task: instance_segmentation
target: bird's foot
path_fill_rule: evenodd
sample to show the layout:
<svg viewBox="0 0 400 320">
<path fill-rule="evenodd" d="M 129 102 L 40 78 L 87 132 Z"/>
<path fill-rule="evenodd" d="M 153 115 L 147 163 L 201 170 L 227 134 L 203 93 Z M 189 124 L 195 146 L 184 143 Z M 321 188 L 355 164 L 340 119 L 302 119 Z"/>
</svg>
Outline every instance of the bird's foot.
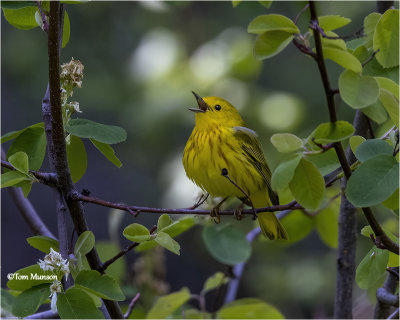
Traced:
<svg viewBox="0 0 400 320">
<path fill-rule="evenodd" d="M 218 205 L 212 209 L 210 213 L 210 215 L 213 219 L 216 224 L 219 224 L 221 222 L 220 213 L 219 215 L 220 206 Z"/>
<path fill-rule="evenodd" d="M 239 221 L 243 219 L 244 217 L 245 219 L 245 215 L 242 214 L 242 213 L 244 209 L 244 203 L 242 203 L 234 212 L 234 218 Z"/>
</svg>

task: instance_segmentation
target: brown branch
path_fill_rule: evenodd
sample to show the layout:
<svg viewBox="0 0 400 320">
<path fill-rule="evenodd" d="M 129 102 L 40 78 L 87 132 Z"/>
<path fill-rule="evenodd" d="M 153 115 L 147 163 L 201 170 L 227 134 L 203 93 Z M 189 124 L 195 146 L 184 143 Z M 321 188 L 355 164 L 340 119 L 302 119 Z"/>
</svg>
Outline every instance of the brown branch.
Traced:
<svg viewBox="0 0 400 320">
<path fill-rule="evenodd" d="M 393 273 L 388 273 L 384 283 L 382 287 L 377 290 L 376 295 L 377 299 L 377 303 L 374 312 L 374 318 L 377 319 L 388 318 L 393 311 L 393 307 L 398 308 L 399 304 L 399 296 L 395 294 L 398 286 L 398 273 L 399 268 L 397 267 L 395 268 L 390 268 L 386 270 L 395 272 Z"/>
<path fill-rule="evenodd" d="M 124 315 L 124 319 L 128 319 L 132 312 L 134 307 L 139 299 L 140 297 L 140 293 L 137 293 L 133 299 L 131 301 L 125 314 Z"/>
<path fill-rule="evenodd" d="M 50 105 L 48 109 L 50 109 L 50 118 L 48 114 L 46 119 L 51 121 L 45 124 L 45 130 L 51 130 L 52 146 L 50 149 L 50 156 L 54 164 L 58 179 L 58 185 L 63 195 L 73 221 L 76 232 L 79 235 L 88 230 L 87 224 L 84 216 L 84 212 L 81 203 L 66 196 L 75 190 L 72 181 L 67 161 L 66 148 L 62 115 L 60 89 L 59 57 L 61 44 L 59 35 L 60 31 L 60 2 L 51 0 L 50 5 L 48 43 L 49 71 L 49 81 Z M 117 302 L 104 299 L 104 302 L 111 317 L 119 319 L 124 317 Z M 96 269 L 101 266 L 101 261 L 95 249 L 92 249 L 86 256 L 91 268 Z"/>
</svg>

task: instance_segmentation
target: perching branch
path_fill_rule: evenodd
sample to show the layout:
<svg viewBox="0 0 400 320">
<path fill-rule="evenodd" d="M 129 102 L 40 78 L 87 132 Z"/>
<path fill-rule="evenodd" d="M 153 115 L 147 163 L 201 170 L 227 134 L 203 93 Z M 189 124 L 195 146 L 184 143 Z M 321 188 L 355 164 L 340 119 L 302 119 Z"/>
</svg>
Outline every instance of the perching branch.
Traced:
<svg viewBox="0 0 400 320">
<path fill-rule="evenodd" d="M 88 230 L 87 224 L 84 215 L 83 207 L 79 201 L 74 200 L 66 195 L 74 191 L 74 187 L 69 170 L 66 153 L 66 146 L 62 115 L 60 89 L 59 54 L 60 52 L 59 48 L 61 44 L 59 35 L 60 31 L 60 3 L 57 1 L 50 1 L 49 25 L 48 40 L 49 75 L 50 111 L 51 118 L 50 123 L 45 123 L 45 130 L 50 127 L 53 146 L 50 149 L 50 156 L 54 164 L 57 175 L 59 188 L 62 193 L 74 224 L 75 229 L 78 235 Z M 122 319 L 123 315 L 117 302 L 103 299 L 104 302 L 112 318 Z M 98 269 L 101 265 L 101 261 L 94 247 L 86 256 L 90 266 L 93 269 Z"/>
<path fill-rule="evenodd" d="M 399 267 L 395 268 L 391 268 L 388 270 L 393 270 L 394 273 L 389 272 L 385 281 L 382 287 L 377 290 L 376 294 L 377 302 L 374 313 L 374 318 L 377 319 L 388 318 L 393 311 L 393 307 L 399 308 L 399 296 L 395 294 L 399 282 L 398 275 Z M 395 276 L 397 271 L 397 277 Z"/>
</svg>

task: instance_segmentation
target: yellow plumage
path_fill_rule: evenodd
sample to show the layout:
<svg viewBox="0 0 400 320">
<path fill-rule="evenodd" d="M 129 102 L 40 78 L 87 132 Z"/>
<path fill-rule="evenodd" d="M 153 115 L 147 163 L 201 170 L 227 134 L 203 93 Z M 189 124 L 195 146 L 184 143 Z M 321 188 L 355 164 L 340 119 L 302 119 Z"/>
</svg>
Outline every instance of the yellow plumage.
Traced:
<svg viewBox="0 0 400 320">
<path fill-rule="evenodd" d="M 202 98 L 194 93 L 200 109 L 189 109 L 195 112 L 195 126 L 192 133 L 187 142 L 183 156 L 183 163 L 187 176 L 212 196 L 227 197 L 235 196 L 244 200 L 246 197 L 241 190 L 222 175 L 222 169 L 226 169 L 231 180 L 235 182 L 249 196 L 252 203 L 255 208 L 263 207 L 278 204 L 278 200 L 270 185 L 271 174 L 262 151 L 255 132 L 248 128 L 238 112 L 230 103 L 221 98 L 213 96 Z M 279 221 L 273 213 L 265 212 L 257 215 L 263 234 L 271 239 L 287 239 L 287 233 Z"/>
</svg>

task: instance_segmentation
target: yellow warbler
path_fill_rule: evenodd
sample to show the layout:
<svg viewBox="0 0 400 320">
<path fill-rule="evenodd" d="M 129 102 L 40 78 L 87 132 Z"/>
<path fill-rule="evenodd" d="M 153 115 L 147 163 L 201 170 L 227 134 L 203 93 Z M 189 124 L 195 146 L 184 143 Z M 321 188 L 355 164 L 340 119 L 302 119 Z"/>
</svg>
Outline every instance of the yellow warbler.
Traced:
<svg viewBox="0 0 400 320">
<path fill-rule="evenodd" d="M 249 204 L 248 197 L 255 208 L 278 204 L 278 198 L 271 188 L 271 172 L 266 162 L 255 132 L 247 127 L 237 110 L 228 102 L 221 98 L 213 96 L 202 98 L 193 92 L 197 100 L 198 108 L 189 109 L 195 112 L 195 126 L 187 142 L 183 156 L 183 163 L 187 176 L 200 187 L 212 196 L 224 197 L 223 201 L 213 209 L 212 214 L 218 215 L 219 207 L 226 198 L 233 196 L 237 197 Z M 283 226 L 272 212 L 257 213 L 260 226 L 264 235 L 271 239 L 288 239 L 287 233 Z"/>
</svg>

